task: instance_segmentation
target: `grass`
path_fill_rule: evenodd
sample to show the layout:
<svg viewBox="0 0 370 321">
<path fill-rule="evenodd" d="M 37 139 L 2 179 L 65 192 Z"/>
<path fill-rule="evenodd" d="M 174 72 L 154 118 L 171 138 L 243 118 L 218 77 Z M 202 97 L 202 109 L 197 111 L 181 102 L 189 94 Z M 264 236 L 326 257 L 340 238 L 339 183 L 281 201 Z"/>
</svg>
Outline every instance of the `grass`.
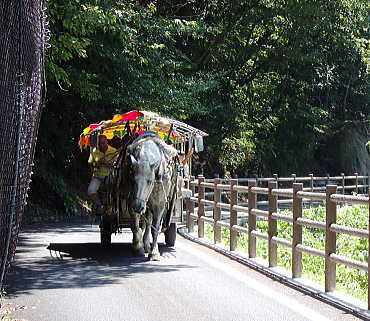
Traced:
<svg viewBox="0 0 370 321">
<path fill-rule="evenodd" d="M 345 293 L 363 301 L 367 301 L 367 285 L 368 279 L 367 272 L 351 268 L 341 264 L 337 264 L 336 283 L 336 290 Z M 337 233 L 337 254 L 344 256 L 348 258 L 364 262 L 368 262 L 368 243 L 367 239 L 349 236 L 342 233 Z M 354 206 L 344 206 L 338 209 L 337 216 L 337 224 L 363 229 L 368 229 L 368 206 L 352 205 Z M 302 276 L 324 286 L 325 275 L 324 259 L 307 254 L 302 254 L 302 261 L 303 269 Z M 319 229 L 307 227 L 303 227 L 303 245 L 309 246 L 316 249 L 325 250 L 325 231 Z M 292 260 L 291 249 L 284 246 L 278 245 L 278 266 L 279 266 L 291 271 L 292 267 Z M 325 207 L 320 207 L 303 210 L 303 217 L 318 221 L 325 222 Z M 289 222 L 278 221 L 278 237 L 292 242 L 292 226 Z M 257 257 L 267 260 L 268 256 L 267 248 L 268 248 L 267 240 L 257 238 Z M 248 251 L 248 235 L 245 233 L 238 233 L 238 240 L 237 251 Z M 257 221 L 257 231 L 267 234 L 268 226 L 267 220 Z M 229 230 L 222 227 L 222 244 L 229 246 Z M 213 226 L 206 223 L 205 230 L 205 236 L 210 239 L 213 239 Z M 291 211 L 284 211 L 283 214 L 292 216 Z M 242 226 L 248 225 L 241 223 Z"/>
</svg>

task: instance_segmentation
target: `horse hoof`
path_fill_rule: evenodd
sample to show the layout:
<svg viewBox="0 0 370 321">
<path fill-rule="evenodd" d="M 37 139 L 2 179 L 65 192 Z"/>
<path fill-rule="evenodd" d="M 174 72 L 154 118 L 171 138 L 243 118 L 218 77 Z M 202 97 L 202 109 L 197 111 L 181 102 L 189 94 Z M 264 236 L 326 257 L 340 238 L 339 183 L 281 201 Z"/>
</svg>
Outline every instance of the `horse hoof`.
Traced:
<svg viewBox="0 0 370 321">
<path fill-rule="evenodd" d="M 160 261 L 160 255 L 158 254 L 149 254 L 149 260 L 152 261 Z"/>
</svg>

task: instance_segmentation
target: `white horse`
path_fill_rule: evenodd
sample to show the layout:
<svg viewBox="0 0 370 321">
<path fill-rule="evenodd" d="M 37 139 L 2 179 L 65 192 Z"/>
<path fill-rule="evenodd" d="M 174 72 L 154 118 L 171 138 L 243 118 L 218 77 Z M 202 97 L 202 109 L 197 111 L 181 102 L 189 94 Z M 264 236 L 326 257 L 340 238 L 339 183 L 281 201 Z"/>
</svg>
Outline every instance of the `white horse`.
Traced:
<svg viewBox="0 0 370 321">
<path fill-rule="evenodd" d="M 177 172 L 175 168 L 175 158 L 178 152 L 174 148 L 166 144 L 158 137 L 154 134 L 144 134 L 135 140 L 127 149 L 128 154 L 126 166 L 129 168 L 128 180 L 129 188 L 129 196 L 128 197 L 130 214 L 133 220 L 132 230 L 133 234 L 133 246 L 134 250 L 141 254 L 149 253 L 149 260 L 160 260 L 160 255 L 157 242 L 158 235 L 162 230 L 162 225 L 164 221 L 168 221 L 168 215 L 172 215 L 170 205 L 176 189 Z M 140 220 L 145 228 L 144 237 L 140 226 Z M 152 242 L 150 245 L 150 229 L 152 236 Z"/>
</svg>

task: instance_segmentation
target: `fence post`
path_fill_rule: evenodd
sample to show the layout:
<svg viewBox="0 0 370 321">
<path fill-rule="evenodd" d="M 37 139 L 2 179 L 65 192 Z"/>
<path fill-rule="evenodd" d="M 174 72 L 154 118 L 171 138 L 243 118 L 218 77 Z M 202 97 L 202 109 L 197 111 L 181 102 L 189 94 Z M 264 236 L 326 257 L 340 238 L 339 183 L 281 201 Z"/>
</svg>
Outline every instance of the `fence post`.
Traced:
<svg viewBox="0 0 370 321">
<path fill-rule="evenodd" d="M 342 179 L 342 194 L 345 194 L 345 174 L 343 173 L 341 173 Z"/>
<path fill-rule="evenodd" d="M 356 178 L 355 179 L 355 183 L 356 186 L 355 191 L 357 196 L 358 192 L 358 173 L 357 172 L 355 173 L 354 174 Z"/>
<path fill-rule="evenodd" d="M 251 210 L 257 207 L 257 195 L 253 192 L 252 191 L 252 187 L 255 187 L 257 183 L 256 180 L 248 180 L 248 250 L 249 258 L 255 258 L 256 256 L 256 237 L 251 234 L 252 231 L 256 230 L 256 216 L 251 214 Z"/>
<path fill-rule="evenodd" d="M 313 173 L 311 173 L 310 175 L 309 173 L 310 181 L 310 191 L 313 192 L 314 190 L 314 184 Z M 309 202 L 309 207 L 311 208 L 313 203 L 311 198 Z"/>
<path fill-rule="evenodd" d="M 237 232 L 232 229 L 233 226 L 238 224 L 237 221 L 237 211 L 233 209 L 233 206 L 238 204 L 238 192 L 232 188 L 238 184 L 238 179 L 231 179 L 230 182 L 230 189 L 231 193 L 230 200 L 230 251 L 235 251 L 235 250 L 237 246 Z"/>
<path fill-rule="evenodd" d="M 217 184 L 220 184 L 221 181 L 219 177 L 214 178 L 214 203 L 215 201 L 214 208 L 214 213 L 213 211 L 214 217 L 214 243 L 221 243 L 221 227 L 217 223 L 221 218 L 221 209 L 217 206 L 220 201 L 221 203 L 221 190 L 217 189 Z"/>
<path fill-rule="evenodd" d="M 326 185 L 326 229 L 325 252 L 325 292 L 331 292 L 335 290 L 336 284 L 336 263 L 330 260 L 330 254 L 335 253 L 336 251 L 336 233 L 329 230 L 331 224 L 336 223 L 337 209 L 336 203 L 330 200 L 330 196 L 337 192 L 337 185 Z"/>
<path fill-rule="evenodd" d="M 200 202 L 205 198 L 205 187 L 200 184 L 203 182 L 204 182 L 204 176 L 202 175 L 198 175 L 198 236 L 199 238 L 203 238 L 204 236 L 204 221 L 200 219 L 205 214 L 204 211 L 204 204 Z"/>
<path fill-rule="evenodd" d="M 369 201 L 368 204 L 368 212 L 369 210 L 368 216 L 369 214 L 368 218 L 369 224 L 368 228 L 369 232 L 368 241 L 368 259 L 370 256 L 370 221 L 370 187 L 368 190 Z M 368 310 L 370 310 L 370 278 L 368 277 Z M 368 262 L 368 276 L 370 275 L 370 265 Z"/>
<path fill-rule="evenodd" d="M 187 201 L 187 211 L 188 215 L 187 220 L 187 226 L 189 234 L 194 232 L 194 222 L 192 216 L 191 218 L 191 214 L 194 214 L 194 202 L 190 200 L 190 198 Z M 190 183 L 195 180 L 195 176 L 191 176 L 189 184 L 189 188 L 190 188 L 192 193 L 191 196 L 192 197 L 194 197 L 195 193 L 195 186 Z"/>
<path fill-rule="evenodd" d="M 300 278 L 302 273 L 302 253 L 297 250 L 296 246 L 302 243 L 302 226 L 296 223 L 298 218 L 302 217 L 302 199 L 297 197 L 297 192 L 303 190 L 303 183 L 293 183 L 293 232 L 292 255 L 292 278 Z"/>
<path fill-rule="evenodd" d="M 275 181 L 269 181 L 268 184 L 268 240 L 268 251 L 269 263 L 269 267 L 275 267 L 277 264 L 277 244 L 272 242 L 272 238 L 277 235 L 277 222 L 276 220 L 272 218 L 272 213 L 277 212 L 277 197 L 273 195 L 272 194 L 272 189 L 276 189 L 277 187 L 277 182 Z"/>
<path fill-rule="evenodd" d="M 293 183 L 297 182 L 296 181 L 296 174 L 291 174 L 291 175 L 293 179 Z"/>
</svg>

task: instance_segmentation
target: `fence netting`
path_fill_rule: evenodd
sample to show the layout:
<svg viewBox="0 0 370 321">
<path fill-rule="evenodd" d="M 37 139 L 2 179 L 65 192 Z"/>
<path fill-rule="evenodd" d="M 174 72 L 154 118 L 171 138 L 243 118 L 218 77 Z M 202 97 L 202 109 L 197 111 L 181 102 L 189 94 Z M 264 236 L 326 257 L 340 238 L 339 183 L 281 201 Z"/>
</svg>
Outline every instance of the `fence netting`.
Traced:
<svg viewBox="0 0 370 321">
<path fill-rule="evenodd" d="M 4 289 L 6 273 L 14 257 L 17 239 L 30 181 L 35 147 L 44 94 L 44 53 L 47 36 L 45 9 L 43 0 L 8 0 L 0 2 L 0 153 L 0 290 Z"/>
</svg>

